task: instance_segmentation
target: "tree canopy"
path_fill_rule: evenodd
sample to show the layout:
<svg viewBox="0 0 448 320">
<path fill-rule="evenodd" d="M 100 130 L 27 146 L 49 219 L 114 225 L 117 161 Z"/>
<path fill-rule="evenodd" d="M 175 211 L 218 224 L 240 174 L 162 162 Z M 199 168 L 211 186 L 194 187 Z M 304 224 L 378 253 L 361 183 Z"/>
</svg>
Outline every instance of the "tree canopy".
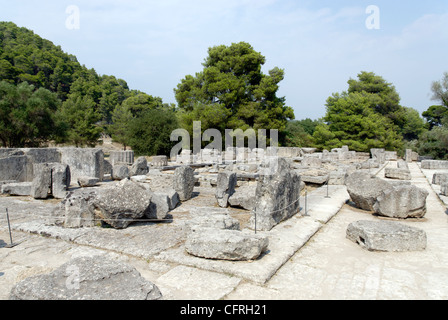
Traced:
<svg viewBox="0 0 448 320">
<path fill-rule="evenodd" d="M 316 146 L 323 149 L 329 149 L 347 145 L 353 150 L 366 152 L 373 148 L 383 148 L 391 150 L 400 150 L 403 146 L 403 139 L 414 139 L 424 131 L 424 123 L 417 111 L 411 108 L 407 108 L 400 105 L 400 98 L 394 86 L 372 72 L 361 72 L 358 76 L 358 80 L 351 79 L 348 81 L 349 87 L 346 92 L 336 93 L 329 97 L 326 104 L 327 112 L 323 123 L 318 126 L 313 136 Z"/>
<path fill-rule="evenodd" d="M 249 43 L 241 42 L 228 46 L 222 45 L 209 48 L 208 55 L 203 64 L 204 69 L 194 76 L 188 75 L 180 82 L 175 90 L 175 95 L 180 111 L 180 121 L 184 128 L 191 131 L 193 121 L 203 121 L 202 129 L 206 130 L 210 128 L 221 129 L 240 129 L 244 130 L 251 129 L 276 129 L 284 133 L 288 119 L 294 119 L 294 113 L 292 108 L 285 105 L 285 98 L 277 96 L 279 84 L 284 78 L 284 70 L 275 67 L 266 74 L 262 73 L 262 67 L 265 63 L 265 57 L 254 49 Z"/>
</svg>

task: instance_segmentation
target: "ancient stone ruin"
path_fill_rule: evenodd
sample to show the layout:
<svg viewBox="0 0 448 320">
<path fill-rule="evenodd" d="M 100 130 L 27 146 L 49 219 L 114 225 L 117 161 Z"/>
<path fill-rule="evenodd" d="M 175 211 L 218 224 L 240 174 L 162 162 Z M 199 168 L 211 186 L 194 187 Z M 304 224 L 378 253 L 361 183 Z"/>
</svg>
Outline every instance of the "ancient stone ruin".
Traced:
<svg viewBox="0 0 448 320">
<path fill-rule="evenodd" d="M 399 159 L 396 153 L 374 148 L 370 153 L 353 152 L 346 147 L 320 152 L 311 148 L 269 148 L 265 149 L 229 148 L 225 151 L 203 150 L 197 154 L 185 149 L 174 160 L 161 156 L 135 158 L 133 151 L 116 151 L 106 155 L 99 149 L 54 148 L 50 149 L 0 149 L 0 179 L 1 193 L 5 196 L 31 197 L 37 200 L 59 199 L 59 203 L 50 215 L 40 221 L 45 226 L 67 230 L 111 228 L 121 230 L 142 225 L 153 227 L 176 228 L 180 240 L 173 245 L 181 248 L 185 259 L 198 259 L 236 263 L 246 261 L 262 261 L 276 252 L 271 236 L 292 220 L 307 217 L 308 192 L 319 191 L 322 196 L 327 192 L 327 201 L 331 201 L 330 186 L 343 191 L 350 204 L 372 216 L 402 220 L 425 218 L 428 192 L 411 183 L 412 176 L 408 165 L 416 156 L 409 152 L 404 160 Z M 347 238 L 369 251 L 413 251 L 426 249 L 426 234 L 422 230 L 406 227 L 396 221 L 360 221 L 347 227 Z M 58 279 L 62 276 L 60 270 L 47 276 L 33 279 L 19 285 L 13 290 L 12 297 L 18 299 L 33 297 L 40 298 L 39 293 L 27 288 L 32 285 L 43 286 L 43 282 Z M 448 194 L 448 174 L 442 171 L 434 174 L 433 183 L 441 186 L 441 192 Z M 162 296 L 155 286 L 140 281 L 136 275 L 137 285 L 147 288 L 148 296 L 155 299 Z M 438 170 L 448 168 L 445 162 L 423 161 L 422 167 Z M 206 191 L 213 196 L 204 200 L 205 206 L 192 205 Z M 103 268 L 94 261 L 81 261 L 81 268 Z M 120 265 L 120 273 L 135 273 Z M 73 298 L 68 292 L 63 297 Z M 107 261 L 105 268 L 111 268 Z M 82 294 L 88 295 L 88 289 Z"/>
</svg>

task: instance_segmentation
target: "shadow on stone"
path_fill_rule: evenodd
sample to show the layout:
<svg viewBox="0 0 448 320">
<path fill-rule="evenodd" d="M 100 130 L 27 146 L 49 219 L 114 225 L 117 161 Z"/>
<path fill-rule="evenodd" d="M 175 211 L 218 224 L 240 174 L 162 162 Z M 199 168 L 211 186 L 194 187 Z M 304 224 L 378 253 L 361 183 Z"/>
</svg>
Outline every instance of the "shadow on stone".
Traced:
<svg viewBox="0 0 448 320">
<path fill-rule="evenodd" d="M 3 248 L 7 246 L 7 242 L 6 244 L 3 240 L 0 240 L 0 248 Z"/>
</svg>

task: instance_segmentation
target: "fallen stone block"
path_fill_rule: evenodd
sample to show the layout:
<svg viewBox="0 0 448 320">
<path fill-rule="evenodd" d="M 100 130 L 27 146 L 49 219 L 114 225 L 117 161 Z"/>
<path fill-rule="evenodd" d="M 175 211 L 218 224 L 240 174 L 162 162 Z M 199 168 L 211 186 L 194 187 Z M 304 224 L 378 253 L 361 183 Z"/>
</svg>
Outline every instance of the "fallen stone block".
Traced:
<svg viewBox="0 0 448 320">
<path fill-rule="evenodd" d="M 402 180 L 412 180 L 412 177 L 410 172 L 408 169 L 392 168 L 386 168 L 385 171 L 385 178 L 391 179 Z"/>
<path fill-rule="evenodd" d="M 110 153 L 110 157 L 109 157 L 111 165 L 114 166 L 115 164 L 122 163 L 129 165 L 132 165 L 134 162 L 134 151 L 130 150 L 126 150 L 128 151 L 111 151 Z"/>
<path fill-rule="evenodd" d="M 66 197 L 53 212 L 48 222 L 49 225 L 54 225 L 61 226 L 65 228 L 73 228 L 94 227 L 96 224 L 95 209 L 94 202 L 98 192 L 94 189 L 79 189 L 68 193 Z"/>
<path fill-rule="evenodd" d="M 1 193 L 6 195 L 15 196 L 31 196 L 32 184 L 31 182 L 23 182 L 21 183 L 15 183 L 3 184 L 1 187 Z"/>
<path fill-rule="evenodd" d="M 254 229 L 256 224 L 257 230 L 269 231 L 278 224 L 292 217 L 298 213 L 300 206 L 300 192 L 301 178 L 290 166 L 288 162 L 282 158 L 275 158 L 266 163 L 265 174 L 261 175 L 257 184 L 255 209 L 249 222 L 250 228 Z"/>
<path fill-rule="evenodd" d="M 330 185 L 345 185 L 347 176 L 348 176 L 347 172 L 338 171 L 334 171 L 329 174 L 329 178 L 328 183 Z"/>
<path fill-rule="evenodd" d="M 236 189 L 234 194 L 230 197 L 228 201 L 231 207 L 239 207 L 250 211 L 254 209 L 256 201 L 256 193 L 257 185 L 246 185 L 240 187 Z"/>
<path fill-rule="evenodd" d="M 67 194 L 67 190 L 70 186 L 71 182 L 71 174 L 69 166 L 65 164 L 53 163 L 49 166 L 51 166 L 52 183 L 51 188 L 51 192 L 54 198 L 59 199 L 64 199 Z"/>
<path fill-rule="evenodd" d="M 71 177 L 71 181 L 77 181 L 77 177 L 88 176 L 96 177 L 103 181 L 104 177 L 104 154 L 102 149 L 78 148 L 58 148 L 61 155 L 60 163 L 66 164 L 70 167 Z"/>
<path fill-rule="evenodd" d="M 309 167 L 318 168 L 322 167 L 322 161 L 320 158 L 312 156 L 304 156 L 303 160 L 302 161 L 302 166 Z"/>
<path fill-rule="evenodd" d="M 146 218 L 153 220 L 162 220 L 166 219 L 168 214 L 170 210 L 170 200 L 167 194 L 156 192 L 152 194 L 150 208 L 149 206 L 149 211 L 145 213 Z"/>
<path fill-rule="evenodd" d="M 448 161 L 440 160 L 423 160 L 421 163 L 421 168 L 424 169 L 433 170 L 444 169 L 448 169 Z"/>
<path fill-rule="evenodd" d="M 319 176 L 301 175 L 301 180 L 306 183 L 309 184 L 323 185 L 323 184 L 327 183 L 328 179 L 329 179 L 329 175 Z"/>
<path fill-rule="evenodd" d="M 219 206 L 223 208 L 227 208 L 228 204 L 229 197 L 230 197 L 234 194 L 237 183 L 237 174 L 230 172 L 222 172 L 218 174 L 217 182 L 217 186 L 215 196 Z"/>
<path fill-rule="evenodd" d="M 31 196 L 36 199 L 47 199 L 51 193 L 52 179 L 52 173 L 51 166 L 46 163 L 41 164 L 34 164 L 33 170 L 34 174 L 34 178 L 32 182 Z"/>
<path fill-rule="evenodd" d="M 358 244 L 365 249 L 371 251 L 395 252 L 418 251 L 425 250 L 427 245 L 427 237 L 425 232 L 419 229 L 406 226 L 397 222 L 385 221 L 358 221 L 349 225 L 347 229 L 347 238 Z"/>
<path fill-rule="evenodd" d="M 116 164 L 118 165 L 114 165 L 112 169 L 112 179 L 115 180 L 121 181 L 122 180 L 130 177 L 130 171 L 128 166 L 123 164 Z"/>
<path fill-rule="evenodd" d="M 440 173 L 435 173 L 433 176 L 432 184 L 438 185 L 442 185 L 444 183 L 448 183 L 448 173 L 442 173 L 438 172 Z"/>
<path fill-rule="evenodd" d="M 445 182 L 441 184 L 440 194 L 444 196 L 448 196 L 448 182 Z"/>
<path fill-rule="evenodd" d="M 153 192 L 141 185 L 128 179 L 124 179 L 113 186 L 98 191 L 98 195 L 94 202 L 96 216 L 98 217 L 106 223 L 117 229 L 123 229 L 128 227 L 134 220 L 143 218 L 149 211 Z"/>
<path fill-rule="evenodd" d="M 63 265 L 54 271 L 48 274 L 31 277 L 15 285 L 12 289 L 10 295 L 10 300 L 159 300 L 163 297 L 158 287 L 141 276 L 141 274 L 133 267 L 118 261 L 109 259 L 101 256 L 95 257 L 83 257 L 74 259 Z"/>
<path fill-rule="evenodd" d="M 83 188 L 92 187 L 96 186 L 99 182 L 99 178 L 93 177 L 79 177 L 77 183 L 78 181 L 78 185 Z"/>
<path fill-rule="evenodd" d="M 191 200 L 195 184 L 194 170 L 188 166 L 183 166 L 176 169 L 174 174 L 173 181 L 173 188 L 178 194 L 181 201 Z"/>
<path fill-rule="evenodd" d="M 378 197 L 374 207 L 375 213 L 385 217 L 405 219 L 410 218 L 423 218 L 426 214 L 426 200 L 429 194 L 426 190 L 417 187 L 413 185 L 403 185 L 401 186 L 395 186 L 391 189 L 383 190 Z"/>
<path fill-rule="evenodd" d="M 244 233 L 240 231 L 230 230 L 224 230 L 213 228 L 196 228 L 189 233 L 185 246 L 186 251 L 193 256 L 209 259 L 219 260 L 240 261 L 246 261 L 258 259 L 261 254 L 267 250 L 269 244 L 269 240 L 266 236 Z"/>
<path fill-rule="evenodd" d="M 381 192 L 393 189 L 393 185 L 386 181 L 379 178 L 373 177 L 368 173 L 360 171 L 356 171 L 347 177 L 346 182 L 347 190 L 349 194 L 351 199 L 355 204 L 358 208 L 369 211 L 374 211 L 374 206 L 377 201 L 377 198 L 383 193 Z"/>
<path fill-rule="evenodd" d="M 132 166 L 129 173 L 131 177 L 134 176 L 139 176 L 146 175 L 149 171 L 147 159 L 144 157 L 139 157 Z"/>
</svg>

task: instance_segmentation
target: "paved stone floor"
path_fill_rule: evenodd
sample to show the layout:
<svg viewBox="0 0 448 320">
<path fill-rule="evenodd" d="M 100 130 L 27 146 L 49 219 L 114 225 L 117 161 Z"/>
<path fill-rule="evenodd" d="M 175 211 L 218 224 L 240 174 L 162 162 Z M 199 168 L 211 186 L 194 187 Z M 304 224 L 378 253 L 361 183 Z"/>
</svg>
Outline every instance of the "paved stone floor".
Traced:
<svg viewBox="0 0 448 320">
<path fill-rule="evenodd" d="M 93 240 L 98 234 L 70 234 L 68 238 L 54 239 L 55 230 L 49 229 L 40 235 L 18 231 L 17 223 L 27 221 L 26 212 L 22 210 L 20 216 L 13 216 L 13 241 L 21 243 L 12 249 L 4 248 L 10 242 L 5 219 L 0 222 L 0 299 L 8 299 L 10 290 L 15 283 L 32 275 L 49 272 L 75 257 L 89 255 L 107 255 L 127 262 L 135 266 L 143 276 L 157 285 L 167 300 L 216 300 L 220 299 L 241 300 L 294 300 L 341 299 L 354 300 L 407 299 L 441 300 L 448 299 L 448 221 L 446 207 L 428 182 L 431 173 L 421 171 L 417 163 L 412 163 L 410 167 L 413 178 L 412 183 L 431 192 L 427 200 L 428 212 L 425 219 L 401 222 L 425 230 L 428 236 L 427 251 L 402 253 L 382 253 L 366 251 L 346 238 L 346 228 L 352 221 L 380 219 L 371 214 L 343 203 L 346 196 L 340 188 L 329 189 L 332 199 L 324 199 L 325 189 L 319 190 L 309 197 L 309 217 L 296 217 L 278 227 L 270 235 L 272 251 L 258 261 L 243 263 L 202 263 L 184 256 L 182 241 L 174 241 L 175 235 L 169 237 L 173 241 L 168 248 L 162 247 L 154 252 L 144 250 L 148 245 L 141 245 L 154 232 L 157 238 L 161 235 L 149 226 L 140 226 L 121 232 L 121 238 L 116 239 L 117 232 L 113 230 L 108 231 L 107 243 Z M 36 210 L 43 213 L 47 208 L 40 203 L 29 200 L 26 204 L 29 212 Z M 185 208 L 173 214 L 180 221 L 173 225 L 176 232 L 182 229 L 182 212 Z M 210 206 L 210 199 L 204 196 L 203 202 Z M 16 206 L 23 206 L 22 202 L 14 200 Z M 0 211 L 5 204 L 0 198 Z M 8 206 L 15 206 L 9 198 Z M 157 226 L 161 230 L 169 226 Z"/>
</svg>

